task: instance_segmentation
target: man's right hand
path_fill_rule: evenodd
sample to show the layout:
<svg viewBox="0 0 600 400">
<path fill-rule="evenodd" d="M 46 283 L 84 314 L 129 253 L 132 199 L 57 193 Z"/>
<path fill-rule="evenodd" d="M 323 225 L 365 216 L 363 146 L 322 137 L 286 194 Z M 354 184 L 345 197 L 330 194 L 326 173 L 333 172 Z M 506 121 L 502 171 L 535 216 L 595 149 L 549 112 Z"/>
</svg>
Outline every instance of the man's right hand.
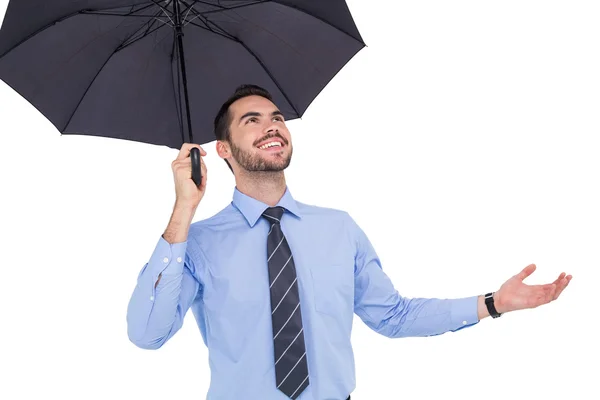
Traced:
<svg viewBox="0 0 600 400">
<path fill-rule="evenodd" d="M 206 166 L 202 157 L 207 154 L 199 145 L 192 143 L 184 143 L 181 148 L 177 157 L 172 163 L 172 168 L 175 182 L 176 200 L 176 205 L 186 208 L 195 209 L 203 198 L 206 189 L 207 173 Z M 195 182 L 192 179 L 192 165 L 190 155 L 190 150 L 194 147 L 200 148 L 200 153 L 201 173 L 202 177 L 200 185 L 196 186 Z"/>
</svg>

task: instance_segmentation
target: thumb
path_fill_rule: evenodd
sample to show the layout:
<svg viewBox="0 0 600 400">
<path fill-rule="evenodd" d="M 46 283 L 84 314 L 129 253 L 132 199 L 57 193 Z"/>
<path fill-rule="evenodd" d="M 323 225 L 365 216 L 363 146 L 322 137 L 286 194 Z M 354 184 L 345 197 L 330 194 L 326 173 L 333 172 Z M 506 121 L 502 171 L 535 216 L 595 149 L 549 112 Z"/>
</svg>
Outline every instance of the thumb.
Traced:
<svg viewBox="0 0 600 400">
<path fill-rule="evenodd" d="M 536 268 L 535 264 L 531 264 L 526 267 L 517 275 L 518 279 L 522 281 L 523 280 L 532 274 L 536 269 Z"/>
</svg>

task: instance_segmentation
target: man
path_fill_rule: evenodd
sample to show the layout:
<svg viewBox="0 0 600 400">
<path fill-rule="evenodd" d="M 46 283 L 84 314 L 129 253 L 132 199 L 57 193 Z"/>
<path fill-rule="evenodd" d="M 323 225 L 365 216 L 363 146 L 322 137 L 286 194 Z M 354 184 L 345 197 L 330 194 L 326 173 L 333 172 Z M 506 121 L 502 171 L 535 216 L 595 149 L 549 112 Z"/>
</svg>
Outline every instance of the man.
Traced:
<svg viewBox="0 0 600 400">
<path fill-rule="evenodd" d="M 185 143 L 172 165 L 175 180 L 176 200 L 171 219 L 148 262 L 141 271 L 128 308 L 128 336 L 140 348 L 158 349 L 180 329 L 187 311 L 191 308 L 209 351 L 211 374 L 208 399 L 283 400 L 287 398 L 305 400 L 348 399 L 355 386 L 353 355 L 350 338 L 354 312 L 372 329 L 391 338 L 438 335 L 472 326 L 485 317 L 545 304 L 557 298 L 573 278 L 562 273 L 552 284 L 529 286 L 522 281 L 536 269 L 533 263 L 505 282 L 496 292 L 455 299 L 403 298 L 382 269 L 378 256 L 365 234 L 347 212 L 307 205 L 295 200 L 286 184 L 284 173 L 292 157 L 292 140 L 283 117 L 267 92 L 259 87 L 247 85 L 239 88 L 223 106 L 215 119 L 216 149 L 235 175 L 233 201 L 213 217 L 190 224 L 205 192 L 207 179 L 205 163 L 201 161 L 202 181 L 198 188 L 191 179 L 190 149 L 201 146 Z"/>
</svg>

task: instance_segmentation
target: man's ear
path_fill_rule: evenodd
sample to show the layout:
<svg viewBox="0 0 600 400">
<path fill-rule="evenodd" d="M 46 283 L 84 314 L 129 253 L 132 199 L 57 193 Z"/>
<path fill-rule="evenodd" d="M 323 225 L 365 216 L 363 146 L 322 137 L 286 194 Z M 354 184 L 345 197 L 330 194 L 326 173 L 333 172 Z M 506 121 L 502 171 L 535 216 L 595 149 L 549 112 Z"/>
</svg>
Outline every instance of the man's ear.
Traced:
<svg viewBox="0 0 600 400">
<path fill-rule="evenodd" d="M 229 147 L 229 144 L 225 141 L 217 141 L 216 144 L 216 149 L 218 154 L 226 163 L 228 167 L 234 175 L 235 175 L 234 171 L 231 165 L 227 159 L 231 154 Z"/>
<path fill-rule="evenodd" d="M 228 144 L 224 141 L 217 141 L 216 144 L 216 149 L 217 153 L 220 157 L 224 159 L 230 156 L 230 153 Z"/>
</svg>

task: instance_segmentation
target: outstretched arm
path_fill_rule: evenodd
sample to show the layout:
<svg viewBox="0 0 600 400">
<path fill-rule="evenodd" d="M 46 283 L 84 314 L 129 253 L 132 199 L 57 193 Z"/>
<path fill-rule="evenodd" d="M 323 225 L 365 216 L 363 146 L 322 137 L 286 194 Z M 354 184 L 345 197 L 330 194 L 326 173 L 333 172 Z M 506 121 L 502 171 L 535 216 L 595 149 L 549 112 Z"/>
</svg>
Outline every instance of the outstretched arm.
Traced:
<svg viewBox="0 0 600 400">
<path fill-rule="evenodd" d="M 407 298 L 398 293 L 390 279 L 383 270 L 378 256 L 366 235 L 353 219 L 349 217 L 349 231 L 355 246 L 355 312 L 365 324 L 378 333 L 392 338 L 433 336 L 470 327 L 489 315 L 482 295 L 451 299 L 429 298 Z M 525 308 L 533 308 L 556 299 L 562 292 L 572 277 L 561 274 L 556 281 L 550 284 L 529 286 L 522 281 L 534 271 L 535 265 L 530 265 L 504 283 L 494 296 L 497 311 L 503 313 Z"/>
<path fill-rule="evenodd" d="M 455 331 L 472 326 L 479 322 L 478 314 L 479 296 L 474 296 L 452 299 L 428 298 L 407 298 L 398 293 L 393 283 L 383 270 L 380 260 L 367 236 L 350 216 L 348 222 L 349 233 L 355 249 L 355 293 L 354 308 L 355 312 L 367 326 L 376 332 L 391 338 L 408 337 L 421 337 L 438 335 L 451 331 Z"/>
</svg>

